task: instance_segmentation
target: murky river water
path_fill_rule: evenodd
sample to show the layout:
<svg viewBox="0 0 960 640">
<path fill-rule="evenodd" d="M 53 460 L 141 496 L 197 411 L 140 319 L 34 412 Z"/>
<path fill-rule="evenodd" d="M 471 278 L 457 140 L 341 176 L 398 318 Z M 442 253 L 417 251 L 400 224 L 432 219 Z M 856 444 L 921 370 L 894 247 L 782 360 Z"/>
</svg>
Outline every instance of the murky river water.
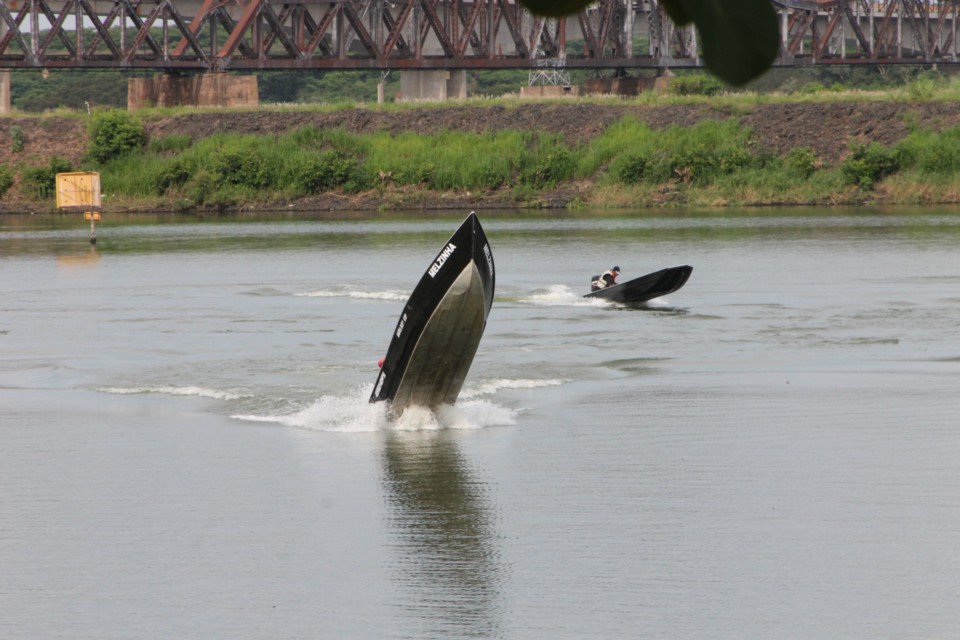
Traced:
<svg viewBox="0 0 960 640">
<path fill-rule="evenodd" d="M 795 213 L 530 216 L 480 213 L 498 265 L 497 290 L 491 319 L 457 408 L 443 417 L 409 412 L 399 425 L 366 401 L 403 301 L 462 215 L 374 220 L 125 218 L 107 215 L 93 250 L 77 218 L 22 216 L 0 219 L 0 639 L 488 638 L 526 639 L 958 638 L 960 629 L 960 216 L 935 211 Z M 691 264 L 695 270 L 685 288 L 640 310 L 584 301 L 590 276 L 617 263 L 627 279 L 668 266 Z"/>
</svg>

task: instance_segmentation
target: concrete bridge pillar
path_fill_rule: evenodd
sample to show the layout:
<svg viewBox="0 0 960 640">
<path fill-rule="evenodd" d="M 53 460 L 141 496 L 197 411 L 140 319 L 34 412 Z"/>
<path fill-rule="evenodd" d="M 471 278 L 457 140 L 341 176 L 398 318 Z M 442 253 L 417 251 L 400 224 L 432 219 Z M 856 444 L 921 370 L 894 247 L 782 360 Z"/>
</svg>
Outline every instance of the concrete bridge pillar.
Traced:
<svg viewBox="0 0 960 640">
<path fill-rule="evenodd" d="M 441 101 L 463 99 L 467 98 L 467 83 L 465 70 L 436 70 L 414 71 L 405 70 L 400 72 L 400 92 L 399 99 L 403 101 Z"/>
<path fill-rule="evenodd" d="M 259 105 L 257 77 L 253 75 L 243 76 L 233 76 L 223 73 L 208 73 L 192 76 L 185 76 L 170 74 L 141 78 L 132 78 L 128 80 L 128 111 L 146 107 L 194 106 L 201 107 L 254 107 Z"/>
</svg>

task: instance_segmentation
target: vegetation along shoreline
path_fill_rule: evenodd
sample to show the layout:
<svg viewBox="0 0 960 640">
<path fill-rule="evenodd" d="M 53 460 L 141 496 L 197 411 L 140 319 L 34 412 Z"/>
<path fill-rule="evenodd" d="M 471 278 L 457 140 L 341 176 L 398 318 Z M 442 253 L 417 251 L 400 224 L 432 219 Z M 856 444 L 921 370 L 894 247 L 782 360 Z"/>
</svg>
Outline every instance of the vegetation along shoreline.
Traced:
<svg viewBox="0 0 960 640">
<path fill-rule="evenodd" d="M 806 97 L 732 96 L 538 101 L 504 98 L 437 104 L 401 104 L 340 107 L 263 107 L 253 110 L 148 110 L 133 113 L 111 109 L 0 117 L 0 213 L 34 213 L 54 211 L 54 175 L 62 171 L 100 171 L 105 211 L 419 210 L 469 208 L 585 208 L 960 203 L 960 105 L 955 96 L 915 95 L 905 92 L 854 92 Z"/>
</svg>

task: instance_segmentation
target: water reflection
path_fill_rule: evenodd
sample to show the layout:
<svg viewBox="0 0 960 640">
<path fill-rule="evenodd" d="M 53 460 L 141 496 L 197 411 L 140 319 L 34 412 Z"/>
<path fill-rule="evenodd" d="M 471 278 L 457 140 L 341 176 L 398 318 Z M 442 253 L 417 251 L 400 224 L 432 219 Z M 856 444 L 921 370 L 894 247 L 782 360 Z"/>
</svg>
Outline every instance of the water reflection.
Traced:
<svg viewBox="0 0 960 640">
<path fill-rule="evenodd" d="M 623 303 L 610 306 L 615 310 L 628 311 L 638 311 L 650 313 L 659 316 L 681 316 L 689 314 L 689 307 L 672 306 L 661 304 L 652 304 L 648 303 Z"/>
<path fill-rule="evenodd" d="M 446 431 L 434 432 L 398 432 L 387 435 L 383 457 L 383 480 L 389 504 L 389 523 L 396 560 L 396 579 L 402 587 L 403 608 L 421 629 L 416 637 L 495 637 L 500 626 L 498 601 L 501 575 L 490 503 L 484 495 L 486 485 L 473 477 L 457 446 L 456 435 Z"/>
<path fill-rule="evenodd" d="M 90 246 L 88 251 L 81 253 L 65 255 L 60 255 L 56 258 L 58 266 L 70 269 L 82 267 L 88 267 L 97 264 L 100 260 L 101 256 L 95 246 Z"/>
</svg>

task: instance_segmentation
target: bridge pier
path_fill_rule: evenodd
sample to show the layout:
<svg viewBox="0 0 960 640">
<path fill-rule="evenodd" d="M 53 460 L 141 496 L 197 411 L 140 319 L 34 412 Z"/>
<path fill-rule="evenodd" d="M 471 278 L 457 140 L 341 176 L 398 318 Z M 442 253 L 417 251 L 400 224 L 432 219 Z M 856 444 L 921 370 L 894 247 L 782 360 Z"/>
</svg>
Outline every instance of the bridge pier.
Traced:
<svg viewBox="0 0 960 640">
<path fill-rule="evenodd" d="M 233 76 L 222 73 L 207 73 L 198 75 L 186 76 L 171 74 L 141 78 L 129 78 L 128 83 L 128 111 L 148 107 L 194 106 L 199 107 L 255 107 L 259 105 L 257 78 L 253 75 L 241 76 Z"/>
<path fill-rule="evenodd" d="M 467 83 L 465 70 L 431 70 L 415 71 L 405 70 L 400 72 L 400 90 L 399 101 L 441 101 L 463 99 L 467 98 Z"/>
</svg>

